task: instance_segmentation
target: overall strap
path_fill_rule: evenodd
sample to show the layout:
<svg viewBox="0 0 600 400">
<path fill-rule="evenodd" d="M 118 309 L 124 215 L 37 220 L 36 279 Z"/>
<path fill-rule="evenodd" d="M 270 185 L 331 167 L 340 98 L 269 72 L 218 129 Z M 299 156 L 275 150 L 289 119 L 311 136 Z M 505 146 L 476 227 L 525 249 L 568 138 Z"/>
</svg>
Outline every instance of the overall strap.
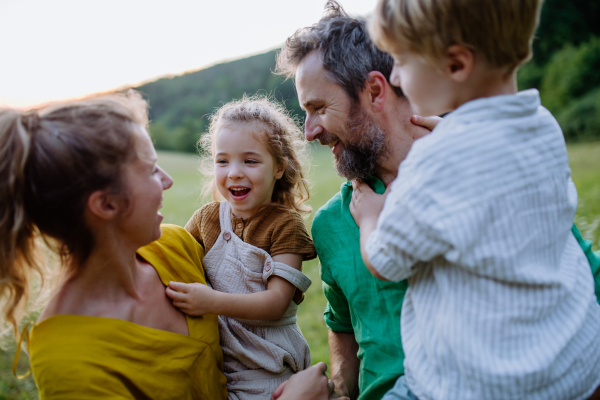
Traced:
<svg viewBox="0 0 600 400">
<path fill-rule="evenodd" d="M 300 271 L 284 263 L 267 261 L 266 265 L 263 271 L 263 281 L 266 283 L 269 277 L 273 275 L 278 276 L 288 281 L 302 292 L 304 293 L 311 286 L 312 282 L 307 276 Z"/>
<path fill-rule="evenodd" d="M 24 375 L 18 375 L 16 371 L 18 362 L 20 355 L 23 339 L 25 338 L 28 350 L 30 347 L 29 327 L 30 323 L 27 323 L 23 329 L 20 338 L 18 345 L 16 349 L 16 353 L 15 358 L 13 364 L 13 375 L 19 379 L 23 379 L 27 377 L 31 372 L 31 367 Z"/>
<path fill-rule="evenodd" d="M 231 205 L 226 201 L 220 202 L 220 212 L 219 210 L 220 222 L 221 232 L 226 231 L 234 232 L 233 231 L 231 217 Z"/>
</svg>

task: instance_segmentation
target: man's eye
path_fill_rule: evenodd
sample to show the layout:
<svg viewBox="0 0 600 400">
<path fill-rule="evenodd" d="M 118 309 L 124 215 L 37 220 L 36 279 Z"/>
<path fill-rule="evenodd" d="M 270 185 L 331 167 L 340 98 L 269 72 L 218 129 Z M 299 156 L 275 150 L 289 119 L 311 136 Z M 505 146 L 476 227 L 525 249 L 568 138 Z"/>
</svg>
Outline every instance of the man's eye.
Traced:
<svg viewBox="0 0 600 400">
<path fill-rule="evenodd" d="M 318 113 L 319 114 L 323 114 L 324 110 L 324 107 L 322 106 L 316 106 L 315 108 L 314 106 L 314 111 Z"/>
</svg>

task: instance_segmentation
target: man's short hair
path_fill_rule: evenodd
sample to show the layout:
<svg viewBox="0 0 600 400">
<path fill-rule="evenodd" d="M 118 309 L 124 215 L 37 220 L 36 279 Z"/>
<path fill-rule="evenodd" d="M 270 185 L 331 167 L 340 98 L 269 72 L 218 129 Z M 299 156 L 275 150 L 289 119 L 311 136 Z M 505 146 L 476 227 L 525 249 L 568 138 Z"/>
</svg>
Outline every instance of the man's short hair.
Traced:
<svg viewBox="0 0 600 400">
<path fill-rule="evenodd" d="M 389 80 L 393 64 L 393 60 L 390 55 L 378 49 L 372 42 L 368 34 L 365 19 L 348 16 L 341 6 L 335 1 L 328 1 L 325 6 L 325 13 L 322 19 L 312 26 L 300 29 L 287 39 L 277 56 L 276 73 L 292 79 L 300 62 L 311 52 L 318 51 L 324 67 L 330 74 L 336 83 L 340 84 L 352 100 L 359 100 L 359 94 L 364 88 L 369 73 L 373 71 L 379 71 Z M 401 89 L 394 86 L 394 92 L 399 96 L 403 96 Z"/>
<path fill-rule="evenodd" d="M 476 0 L 472 1 L 456 0 L 379 0 L 374 16 L 369 25 L 370 34 L 376 44 L 381 48 L 391 52 L 401 48 L 421 55 L 434 63 L 442 58 L 451 45 L 462 45 L 483 56 L 492 67 L 505 68 L 510 72 L 531 58 L 533 37 L 539 21 L 542 0 Z"/>
</svg>

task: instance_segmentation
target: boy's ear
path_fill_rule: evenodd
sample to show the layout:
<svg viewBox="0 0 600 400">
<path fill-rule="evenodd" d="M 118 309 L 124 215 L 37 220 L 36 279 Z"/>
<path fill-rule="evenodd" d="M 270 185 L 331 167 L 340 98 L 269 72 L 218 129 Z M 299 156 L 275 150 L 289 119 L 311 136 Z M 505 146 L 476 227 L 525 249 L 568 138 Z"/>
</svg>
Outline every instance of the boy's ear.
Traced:
<svg viewBox="0 0 600 400">
<path fill-rule="evenodd" d="M 280 179 L 283 175 L 287 166 L 287 162 L 283 161 L 278 166 L 276 171 L 275 176 L 276 179 Z"/>
<path fill-rule="evenodd" d="M 470 76 L 474 66 L 474 53 L 469 49 L 460 45 L 453 45 L 448 48 L 446 53 L 447 57 L 446 65 L 444 67 L 446 71 L 445 72 L 449 75 L 451 79 L 458 83 L 465 82 Z"/>
<path fill-rule="evenodd" d="M 363 90 L 363 94 L 366 98 L 367 105 L 375 112 L 379 112 L 383 111 L 386 99 L 388 86 L 388 82 L 385 76 L 380 71 L 371 71 L 368 75 L 365 84 L 365 89 Z"/>
<path fill-rule="evenodd" d="M 110 220 L 114 218 L 118 213 L 118 207 L 119 205 L 118 201 L 117 196 L 110 194 L 106 191 L 99 190 L 94 192 L 88 197 L 87 204 L 88 209 L 90 213 L 99 218 L 105 220 Z"/>
</svg>

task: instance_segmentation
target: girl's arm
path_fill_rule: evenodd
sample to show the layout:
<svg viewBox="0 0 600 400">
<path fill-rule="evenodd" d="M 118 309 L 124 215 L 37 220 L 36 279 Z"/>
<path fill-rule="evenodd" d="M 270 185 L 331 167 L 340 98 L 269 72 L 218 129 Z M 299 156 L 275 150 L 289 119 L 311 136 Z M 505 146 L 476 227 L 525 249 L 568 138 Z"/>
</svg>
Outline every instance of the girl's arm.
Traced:
<svg viewBox="0 0 600 400">
<path fill-rule="evenodd" d="M 186 314 L 194 316 L 209 314 L 214 314 L 237 318 L 253 320 L 275 320 L 281 318 L 285 312 L 296 291 L 296 287 L 286 280 L 277 276 L 270 276 L 266 290 L 261 292 L 249 294 L 233 294 L 216 291 L 203 284 L 197 283 L 190 283 L 170 282 L 165 294 L 173 300 L 173 305 Z M 284 263 L 301 271 L 302 255 L 296 254 L 282 254 L 272 257 L 273 261 Z"/>
</svg>

